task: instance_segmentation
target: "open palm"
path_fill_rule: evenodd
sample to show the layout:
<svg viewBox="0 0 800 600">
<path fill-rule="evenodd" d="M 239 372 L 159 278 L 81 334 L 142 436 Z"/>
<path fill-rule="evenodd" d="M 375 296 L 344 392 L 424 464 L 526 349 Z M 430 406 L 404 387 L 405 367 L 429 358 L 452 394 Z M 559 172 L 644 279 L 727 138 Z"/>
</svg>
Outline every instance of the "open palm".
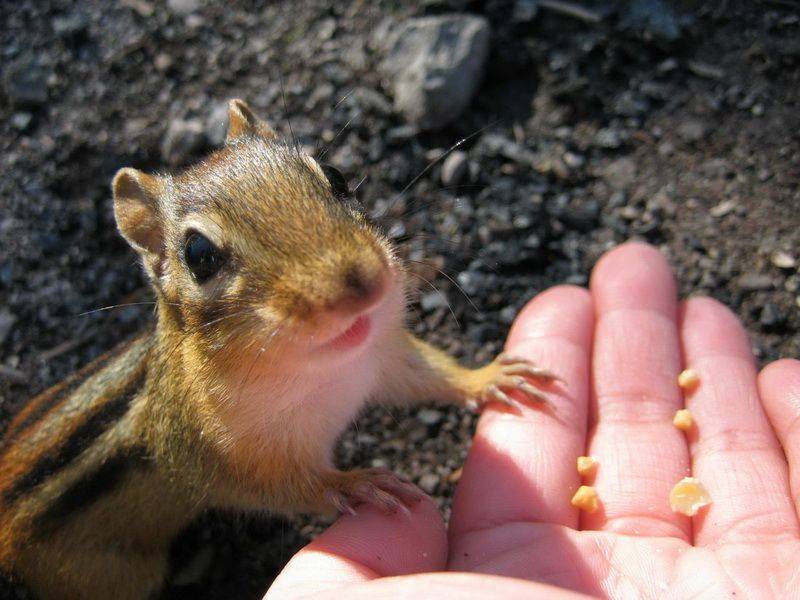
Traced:
<svg viewBox="0 0 800 600">
<path fill-rule="evenodd" d="M 556 287 L 538 296 L 523 310 L 510 334 L 506 348 L 558 373 L 565 381 L 548 387 L 553 410 L 524 409 L 520 415 L 489 409 L 482 416 L 459 484 L 447 535 L 436 510 L 428 502 L 414 508 L 411 518 L 383 516 L 365 508 L 357 517 L 344 517 L 292 559 L 266 597 L 413 595 L 464 598 L 491 595 L 565 597 L 577 593 L 622 598 L 708 597 L 713 598 L 800 597 L 800 528 L 797 511 L 800 488 L 800 361 L 779 361 L 757 374 L 746 335 L 737 319 L 721 305 L 709 299 L 692 299 L 679 306 L 669 265 L 655 249 L 639 244 L 626 244 L 605 255 L 594 270 L 590 292 L 574 287 Z M 692 519 L 672 512 L 667 501 L 670 488 L 687 474 L 700 478 L 714 502 Z M 602 501 L 595 513 L 578 513 L 568 501 L 581 482 L 575 468 L 575 457 L 589 453 L 600 462 L 593 482 Z M 684 398 L 676 383 L 676 374 L 687 364 L 700 373 L 700 386 Z M 685 406 L 691 409 L 697 426 L 686 435 L 671 424 L 674 411 Z"/>
</svg>

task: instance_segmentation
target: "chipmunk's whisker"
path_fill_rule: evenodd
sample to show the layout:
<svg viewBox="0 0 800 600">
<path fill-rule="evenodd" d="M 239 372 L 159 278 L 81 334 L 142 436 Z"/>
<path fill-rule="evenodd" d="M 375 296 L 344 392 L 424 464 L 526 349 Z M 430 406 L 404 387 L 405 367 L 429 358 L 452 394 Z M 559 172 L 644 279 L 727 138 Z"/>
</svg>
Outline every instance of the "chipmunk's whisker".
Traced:
<svg viewBox="0 0 800 600">
<path fill-rule="evenodd" d="M 343 103 L 347 98 L 351 96 L 355 89 L 351 89 L 342 96 L 334 105 L 331 110 L 335 111 L 337 107 Z M 336 140 L 339 134 L 337 133 L 332 140 L 325 145 L 325 149 L 322 156 L 326 153 L 331 144 Z M 315 146 L 314 153 L 314 157 L 320 152 L 321 145 L 319 140 Z"/>
<path fill-rule="evenodd" d="M 322 160 L 333 144 L 343 132 L 347 129 L 350 124 L 357 116 L 354 115 L 343 125 L 319 155 L 318 160 Z"/>
<path fill-rule="evenodd" d="M 409 259 L 405 259 L 409 262 L 429 266 L 446 278 L 458 289 L 470 304 L 477 314 L 480 314 L 481 312 L 474 303 L 470 296 L 465 291 L 461 285 L 452 277 L 448 274 L 431 263 L 425 261 L 421 261 Z"/>
<path fill-rule="evenodd" d="M 353 189 L 352 192 L 354 195 L 355 193 L 363 183 L 367 180 L 368 176 L 369 175 L 365 175 Z"/>
<path fill-rule="evenodd" d="M 458 327 L 461 328 L 461 325 L 446 295 L 430 281 L 417 273 L 411 271 L 407 271 L 409 275 L 410 275 L 419 279 L 427 284 L 444 299 L 447 305 L 449 310 L 455 321 Z"/>
<path fill-rule="evenodd" d="M 282 74 L 279 72 L 278 77 L 280 85 L 281 99 L 286 117 L 287 122 L 295 151 L 299 156 L 300 150 L 298 141 L 293 129 L 290 116 L 289 115 L 288 104 L 286 100 L 285 87 Z"/>
<path fill-rule="evenodd" d="M 389 208 L 407 191 L 429 171 L 434 166 L 440 162 L 455 150 L 465 143 L 498 123 L 500 121 L 493 121 L 469 135 L 462 138 L 457 141 L 420 171 L 420 173 L 411 180 L 389 203 Z"/>
<path fill-rule="evenodd" d="M 147 305 L 155 305 L 157 301 L 143 301 L 139 302 L 135 302 L 116 304 L 94 309 L 81 313 L 75 316 L 85 316 L 97 313 L 125 307 Z M 177 304 L 164 302 L 165 304 L 177 306 Z"/>
</svg>

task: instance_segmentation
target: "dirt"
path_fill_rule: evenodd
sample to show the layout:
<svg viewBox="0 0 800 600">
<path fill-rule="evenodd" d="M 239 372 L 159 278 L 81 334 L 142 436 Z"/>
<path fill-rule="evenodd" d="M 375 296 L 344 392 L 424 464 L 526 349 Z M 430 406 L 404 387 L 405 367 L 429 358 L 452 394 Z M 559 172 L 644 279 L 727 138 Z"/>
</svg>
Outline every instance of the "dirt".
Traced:
<svg viewBox="0 0 800 600">
<path fill-rule="evenodd" d="M 151 317 L 150 295 L 135 257 L 115 231 L 108 184 L 117 168 L 166 169 L 186 165 L 219 142 L 219 115 L 229 97 L 241 97 L 306 148 L 319 150 L 352 180 L 365 207 L 389 229 L 408 257 L 434 263 L 426 272 L 447 302 L 425 285 L 412 309 L 414 330 L 472 365 L 497 353 L 516 310 L 542 289 L 561 283 L 585 284 L 592 265 L 605 249 L 630 238 L 646 239 L 660 247 L 674 265 L 683 294 L 709 294 L 728 304 L 746 324 L 759 362 L 800 354 L 800 68 L 800 6 L 792 0 L 706 3 L 676 2 L 664 8 L 681 28 L 676 40 L 660 34 L 656 26 L 623 27 L 631 8 L 621 3 L 594 24 L 541 8 L 531 20 L 516 18 L 511 1 L 343 2 L 230 2 L 123 0 L 117 3 L 23 0 L 0 8 L 3 92 L 0 103 L 0 421 L 28 399 L 140 328 Z M 440 132 L 415 134 L 391 111 L 390 82 L 381 81 L 379 32 L 388 21 L 458 9 L 487 16 L 493 28 L 487 73 L 468 111 Z M 325 524 L 300 515 L 286 520 L 213 513 L 191 528 L 176 546 L 175 568 L 165 597 L 259 598 L 286 560 Z M 372 410 L 344 437 L 338 454 L 344 466 L 385 465 L 411 477 L 438 500 L 446 513 L 474 425 L 474 416 L 457 410 L 428 407 L 406 412 Z M 458 186 L 442 186 L 439 162 L 399 195 L 434 159 L 459 139 L 476 134 L 461 146 L 469 161 L 468 173 Z M 539 169 L 527 164 L 518 149 L 534 152 Z M 188 133 L 169 129 L 175 120 L 189 121 Z"/>
</svg>

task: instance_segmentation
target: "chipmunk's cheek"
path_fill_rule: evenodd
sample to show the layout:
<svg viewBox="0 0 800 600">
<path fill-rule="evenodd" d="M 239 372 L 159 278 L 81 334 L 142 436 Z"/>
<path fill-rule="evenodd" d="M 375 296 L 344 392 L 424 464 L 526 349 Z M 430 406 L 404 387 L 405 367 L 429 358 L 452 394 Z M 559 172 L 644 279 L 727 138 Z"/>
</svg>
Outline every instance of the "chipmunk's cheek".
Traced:
<svg viewBox="0 0 800 600">
<path fill-rule="evenodd" d="M 266 306 L 257 307 L 254 312 L 260 323 L 260 328 L 269 333 L 270 340 L 277 341 L 277 337 L 291 337 L 291 331 L 293 328 L 293 321 L 292 316 L 270 305 Z"/>
<path fill-rule="evenodd" d="M 232 280 L 230 284 L 229 293 L 233 296 L 239 298 L 244 297 L 248 288 L 248 281 L 244 276 L 240 275 L 236 275 Z"/>
</svg>

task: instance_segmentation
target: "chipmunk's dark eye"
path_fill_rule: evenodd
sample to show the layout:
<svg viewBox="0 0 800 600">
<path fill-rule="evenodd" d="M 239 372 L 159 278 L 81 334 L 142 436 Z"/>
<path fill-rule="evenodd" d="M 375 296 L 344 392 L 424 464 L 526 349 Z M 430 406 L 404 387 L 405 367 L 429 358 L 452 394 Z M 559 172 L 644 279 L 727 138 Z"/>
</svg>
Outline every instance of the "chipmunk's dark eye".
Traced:
<svg viewBox="0 0 800 600">
<path fill-rule="evenodd" d="M 199 233 L 193 231 L 188 234 L 186 240 L 184 250 L 184 255 L 185 261 L 198 283 L 203 283 L 217 273 L 224 263 L 225 259 L 223 253 L 212 244 L 206 237 Z"/>
<path fill-rule="evenodd" d="M 320 165 L 320 166 L 328 181 L 335 197 L 340 200 L 345 200 L 352 197 L 352 193 L 349 188 L 347 181 L 342 173 L 332 166 L 325 164 Z"/>
</svg>

